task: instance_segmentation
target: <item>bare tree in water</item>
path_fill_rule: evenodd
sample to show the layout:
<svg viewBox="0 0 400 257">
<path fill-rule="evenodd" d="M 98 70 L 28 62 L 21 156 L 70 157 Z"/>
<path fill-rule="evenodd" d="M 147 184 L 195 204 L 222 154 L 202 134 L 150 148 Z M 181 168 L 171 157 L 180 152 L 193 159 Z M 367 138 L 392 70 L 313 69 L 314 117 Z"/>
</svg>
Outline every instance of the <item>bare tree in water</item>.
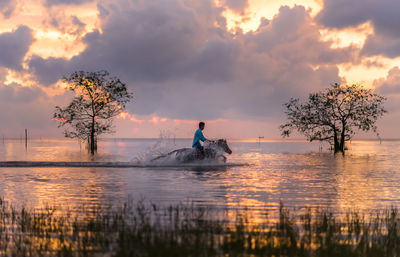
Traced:
<svg viewBox="0 0 400 257">
<path fill-rule="evenodd" d="M 344 85 L 334 84 L 329 88 L 320 92 L 310 94 L 307 102 L 301 104 L 299 100 L 292 98 L 289 102 L 285 104 L 288 122 L 280 127 L 283 136 L 289 136 L 292 131 L 296 130 L 300 133 L 306 136 L 309 141 L 319 140 L 320 141 L 328 141 L 333 147 L 335 153 L 339 152 L 344 153 L 345 149 L 345 142 L 350 140 L 355 134 L 356 130 L 367 131 L 371 130 L 379 136 L 375 123 L 386 111 L 383 106 L 385 98 L 374 93 L 371 89 L 366 89 L 358 85 Z"/>
<path fill-rule="evenodd" d="M 62 78 L 68 85 L 68 89 L 75 92 L 75 96 L 70 104 L 64 108 L 57 106 L 53 118 L 60 122 L 59 127 L 66 127 L 64 133 L 66 137 L 87 140 L 92 154 L 97 150 L 97 140 L 98 136 L 104 133 L 113 133 L 113 117 L 118 116 L 133 96 L 128 91 L 125 84 L 115 77 L 110 77 L 108 71 L 89 72 L 79 71 L 73 73 L 71 76 Z"/>
</svg>

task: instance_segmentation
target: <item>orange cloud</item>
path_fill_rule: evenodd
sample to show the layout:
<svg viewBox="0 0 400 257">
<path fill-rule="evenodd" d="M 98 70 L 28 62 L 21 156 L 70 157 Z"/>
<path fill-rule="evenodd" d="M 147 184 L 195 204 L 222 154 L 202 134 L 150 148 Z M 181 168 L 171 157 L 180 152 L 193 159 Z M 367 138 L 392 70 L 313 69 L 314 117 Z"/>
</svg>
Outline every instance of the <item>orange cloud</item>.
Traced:
<svg viewBox="0 0 400 257">
<path fill-rule="evenodd" d="M 130 121 L 131 121 L 135 123 L 139 123 L 140 124 L 144 122 L 144 120 L 141 120 L 134 117 L 136 116 L 132 115 L 131 114 Z"/>
<path fill-rule="evenodd" d="M 128 112 L 122 111 L 117 118 L 124 119 L 126 119 L 130 117 L 130 114 Z"/>
<path fill-rule="evenodd" d="M 189 120 L 184 120 L 174 119 L 173 122 L 175 125 L 188 124 L 195 124 L 199 121 Z"/>
<path fill-rule="evenodd" d="M 229 31 L 235 32 L 239 29 L 246 33 L 247 32 L 256 31 L 260 25 L 262 19 L 273 19 L 279 12 L 280 6 L 288 6 L 292 7 L 301 5 L 310 10 L 312 16 L 316 15 L 322 8 L 323 4 L 320 0 L 253 0 L 249 0 L 247 8 L 242 12 L 237 12 L 229 8 L 224 9 L 223 15 L 226 19 L 227 24 L 226 25 Z M 217 5 L 223 7 L 227 7 L 224 5 L 225 1 L 216 1 Z"/>
<path fill-rule="evenodd" d="M 149 121 L 150 123 L 157 124 L 160 122 L 165 122 L 169 119 L 165 118 L 160 118 L 160 117 L 156 115 L 152 117 Z"/>
<path fill-rule="evenodd" d="M 137 119 L 135 116 L 135 115 L 128 113 L 130 112 L 122 111 L 117 117 L 118 119 L 129 120 L 135 123 L 142 123 L 145 121 L 143 120 Z"/>
</svg>

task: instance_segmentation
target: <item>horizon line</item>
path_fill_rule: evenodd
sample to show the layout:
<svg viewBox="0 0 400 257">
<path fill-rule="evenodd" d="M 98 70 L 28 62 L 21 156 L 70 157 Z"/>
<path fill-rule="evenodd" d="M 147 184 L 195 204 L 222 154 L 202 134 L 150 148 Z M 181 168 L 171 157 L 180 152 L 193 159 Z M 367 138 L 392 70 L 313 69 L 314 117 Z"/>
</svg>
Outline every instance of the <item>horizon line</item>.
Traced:
<svg viewBox="0 0 400 257">
<path fill-rule="evenodd" d="M 224 139 L 235 141 L 245 141 L 247 140 L 263 142 L 274 141 L 303 141 L 310 142 L 310 141 L 305 138 L 265 138 L 251 137 L 249 138 L 226 138 Z M 188 140 L 193 138 L 191 137 L 171 137 L 167 138 L 153 137 L 103 137 L 98 140 L 109 140 L 132 139 L 130 140 L 139 139 L 145 139 L 150 140 L 159 139 L 182 140 Z M 400 138 L 356 138 L 348 141 L 396 141 L 400 140 Z M 78 140 L 76 138 L 58 137 L 38 137 L 28 137 L 28 140 L 33 140 L 54 139 Z M 4 137 L 0 139 L 1 140 L 18 140 L 25 141 L 25 137 Z M 320 142 L 317 139 L 311 142 Z M 320 141 L 321 143 L 325 141 Z"/>
</svg>

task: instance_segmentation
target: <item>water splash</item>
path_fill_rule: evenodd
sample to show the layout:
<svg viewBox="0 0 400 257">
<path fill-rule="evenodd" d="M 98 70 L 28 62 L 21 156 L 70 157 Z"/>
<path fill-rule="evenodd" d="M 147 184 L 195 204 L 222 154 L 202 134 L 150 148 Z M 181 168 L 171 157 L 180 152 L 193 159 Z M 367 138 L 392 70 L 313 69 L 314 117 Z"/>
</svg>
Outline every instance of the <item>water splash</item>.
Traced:
<svg viewBox="0 0 400 257">
<path fill-rule="evenodd" d="M 176 139 L 175 141 L 176 138 L 174 134 L 170 132 L 161 131 L 158 140 L 150 147 L 145 150 L 145 151 L 140 153 L 135 157 L 130 160 L 132 163 L 143 164 L 150 164 L 153 159 L 163 155 L 165 155 L 177 148 Z"/>
</svg>

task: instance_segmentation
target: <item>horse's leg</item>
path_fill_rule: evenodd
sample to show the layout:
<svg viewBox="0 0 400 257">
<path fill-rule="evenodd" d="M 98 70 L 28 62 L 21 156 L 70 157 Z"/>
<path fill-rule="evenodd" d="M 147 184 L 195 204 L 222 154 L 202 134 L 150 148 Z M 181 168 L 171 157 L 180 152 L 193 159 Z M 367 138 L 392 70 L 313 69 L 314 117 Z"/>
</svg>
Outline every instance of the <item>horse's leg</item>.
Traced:
<svg viewBox="0 0 400 257">
<path fill-rule="evenodd" d="M 190 152 L 188 152 L 185 156 L 184 154 L 183 162 L 185 163 L 194 162 L 192 161 L 196 160 L 197 156 L 197 150 L 194 151 Z"/>
<path fill-rule="evenodd" d="M 217 152 L 215 150 L 211 149 L 205 149 L 205 158 L 213 160 L 217 157 L 216 156 Z"/>
<path fill-rule="evenodd" d="M 227 158 L 223 155 L 219 155 L 215 158 L 218 160 L 220 160 L 224 163 L 226 163 Z"/>
</svg>

